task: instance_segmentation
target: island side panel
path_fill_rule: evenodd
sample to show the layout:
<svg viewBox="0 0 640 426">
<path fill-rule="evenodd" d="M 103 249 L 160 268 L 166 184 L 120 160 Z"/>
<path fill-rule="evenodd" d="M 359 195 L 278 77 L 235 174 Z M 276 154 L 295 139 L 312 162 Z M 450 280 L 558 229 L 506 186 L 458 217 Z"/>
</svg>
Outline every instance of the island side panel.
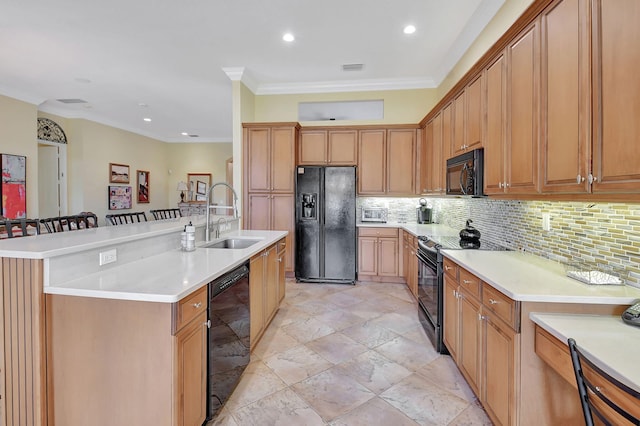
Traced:
<svg viewBox="0 0 640 426">
<path fill-rule="evenodd" d="M 44 351 L 44 298 L 42 290 L 42 260 L 7 258 L 1 258 L 0 263 L 2 270 L 0 274 L 0 329 L 3 333 L 0 341 L 0 424 L 20 426 L 46 425 L 46 393 Z"/>
<path fill-rule="evenodd" d="M 172 387 L 173 373 L 173 337 L 171 333 L 171 304 L 53 295 L 46 295 L 48 349 L 46 362 L 49 367 L 48 388 L 50 398 L 49 413 L 49 425 L 70 426 L 127 424 L 136 425 L 170 426 L 174 417 Z"/>
<path fill-rule="evenodd" d="M 521 310 L 521 337 L 520 422 L 521 426 L 559 425 L 568 426 L 584 426 L 584 420 L 577 390 L 554 370 L 535 353 L 535 324 L 529 317 L 531 312 L 571 313 L 582 314 L 615 315 L 621 314 L 627 306 L 620 305 L 551 303 L 523 302 Z"/>
</svg>

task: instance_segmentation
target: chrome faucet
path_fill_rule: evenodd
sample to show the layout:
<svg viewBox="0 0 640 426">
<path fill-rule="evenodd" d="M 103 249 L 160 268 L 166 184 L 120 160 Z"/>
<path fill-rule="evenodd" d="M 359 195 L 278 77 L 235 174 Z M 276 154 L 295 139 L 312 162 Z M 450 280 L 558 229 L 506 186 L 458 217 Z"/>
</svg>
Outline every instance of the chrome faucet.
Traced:
<svg viewBox="0 0 640 426">
<path fill-rule="evenodd" d="M 220 237 L 220 231 L 221 221 L 224 221 L 225 224 L 229 223 L 225 217 L 221 217 L 217 220 L 216 235 L 216 239 Z"/>
<path fill-rule="evenodd" d="M 210 212 L 211 208 L 225 208 L 233 210 L 233 218 L 236 219 L 238 218 L 238 214 L 237 205 L 238 197 L 236 192 L 231 186 L 224 182 L 217 182 L 212 185 L 209 189 L 207 196 L 206 203 L 207 201 L 206 212 L 205 239 L 206 242 L 210 241 L 211 226 L 210 219 L 211 214 Z M 224 186 L 231 190 L 233 194 L 233 206 L 216 206 L 211 203 L 211 198 L 214 188 L 218 186 Z M 218 228 L 218 236 L 219 234 L 219 226 Z"/>
</svg>

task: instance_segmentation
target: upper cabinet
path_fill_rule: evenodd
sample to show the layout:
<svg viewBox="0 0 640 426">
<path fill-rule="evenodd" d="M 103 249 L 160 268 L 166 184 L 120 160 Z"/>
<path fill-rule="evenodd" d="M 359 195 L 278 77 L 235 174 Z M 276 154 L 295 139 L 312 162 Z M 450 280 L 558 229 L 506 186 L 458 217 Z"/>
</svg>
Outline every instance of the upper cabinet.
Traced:
<svg viewBox="0 0 640 426">
<path fill-rule="evenodd" d="M 244 128 L 245 168 L 244 166 L 246 191 L 253 192 L 294 192 L 294 179 L 295 157 L 298 129 L 297 123 L 276 123 L 272 124 L 245 124 Z"/>
<path fill-rule="evenodd" d="M 416 147 L 417 133 L 416 129 L 409 129 L 394 128 L 390 129 L 381 129 L 359 130 L 358 160 L 358 194 L 367 195 L 410 195 L 415 194 L 416 171 Z"/>
<path fill-rule="evenodd" d="M 488 195 L 505 193 L 507 147 L 505 142 L 506 122 L 506 59 L 504 53 L 500 53 L 494 61 L 485 69 L 486 81 L 486 140 L 484 146 L 484 192 Z"/>
<path fill-rule="evenodd" d="M 508 193 L 526 194 L 539 192 L 539 164 L 538 160 L 539 140 L 539 67 L 540 63 L 539 30 L 538 22 L 534 22 L 514 39 L 507 47 L 507 123 L 506 178 L 504 184 Z"/>
<path fill-rule="evenodd" d="M 442 111 L 426 124 L 422 131 L 422 147 L 420 157 L 420 193 L 439 194 L 444 192 L 444 179 L 446 158 L 443 153 L 443 117 L 446 113 Z"/>
<path fill-rule="evenodd" d="M 593 0 L 593 80 L 594 96 L 593 115 L 594 119 L 592 172 L 589 180 L 593 182 L 592 191 L 597 193 L 602 192 L 640 192 L 640 80 L 637 74 L 640 63 L 640 3 L 636 0 L 621 0 L 611 1 Z"/>
<path fill-rule="evenodd" d="M 591 84 L 590 75 L 588 18 L 590 5 L 588 0 L 560 0 L 552 3 L 540 16 L 541 28 L 541 104 L 542 110 L 541 149 L 542 192 L 561 192 L 584 193 L 589 191 L 588 175 L 590 170 L 591 144 Z"/>
<path fill-rule="evenodd" d="M 298 165 L 357 165 L 358 130 L 353 129 L 340 130 L 323 129 L 303 129 L 300 134 L 299 156 Z"/>
<path fill-rule="evenodd" d="M 484 110 L 484 74 L 481 73 L 467 85 L 465 89 L 456 96 L 452 104 L 453 110 L 453 137 L 451 141 L 451 156 L 460 154 L 469 150 L 482 147 L 484 139 L 483 135 L 485 119 Z"/>
</svg>

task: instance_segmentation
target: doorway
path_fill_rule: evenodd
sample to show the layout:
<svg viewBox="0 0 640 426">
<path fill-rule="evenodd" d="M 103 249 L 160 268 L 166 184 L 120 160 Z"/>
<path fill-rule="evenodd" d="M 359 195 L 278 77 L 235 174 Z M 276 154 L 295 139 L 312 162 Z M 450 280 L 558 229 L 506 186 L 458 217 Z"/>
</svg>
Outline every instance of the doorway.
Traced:
<svg viewBox="0 0 640 426">
<path fill-rule="evenodd" d="M 38 216 L 41 218 L 63 216 L 67 214 L 67 192 L 66 177 L 67 147 L 63 144 L 41 140 L 38 140 Z"/>
</svg>

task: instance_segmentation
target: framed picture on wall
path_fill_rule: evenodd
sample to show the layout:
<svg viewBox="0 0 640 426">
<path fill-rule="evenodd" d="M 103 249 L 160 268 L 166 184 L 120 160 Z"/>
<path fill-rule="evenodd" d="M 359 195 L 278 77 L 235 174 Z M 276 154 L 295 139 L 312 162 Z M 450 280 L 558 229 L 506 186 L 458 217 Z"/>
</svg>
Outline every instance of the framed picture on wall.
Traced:
<svg viewBox="0 0 640 426">
<path fill-rule="evenodd" d="M 1 215 L 8 219 L 26 218 L 26 156 L 6 154 L 0 154 L 1 158 L 1 162 L 2 174 L 0 188 L 0 199 L 2 200 L 1 211 Z"/>
<path fill-rule="evenodd" d="M 149 203 L 149 178 L 150 172 L 148 171 L 137 170 L 137 203 Z"/>
<path fill-rule="evenodd" d="M 204 195 L 206 195 L 206 191 L 207 185 L 205 182 L 197 180 L 197 188 L 196 190 L 197 194 Z"/>
<path fill-rule="evenodd" d="M 108 206 L 109 210 L 132 209 L 132 186 L 108 186 Z"/>
<path fill-rule="evenodd" d="M 129 166 L 120 164 L 110 163 L 109 165 L 110 183 L 123 183 L 127 184 L 130 182 L 129 173 Z"/>
</svg>

